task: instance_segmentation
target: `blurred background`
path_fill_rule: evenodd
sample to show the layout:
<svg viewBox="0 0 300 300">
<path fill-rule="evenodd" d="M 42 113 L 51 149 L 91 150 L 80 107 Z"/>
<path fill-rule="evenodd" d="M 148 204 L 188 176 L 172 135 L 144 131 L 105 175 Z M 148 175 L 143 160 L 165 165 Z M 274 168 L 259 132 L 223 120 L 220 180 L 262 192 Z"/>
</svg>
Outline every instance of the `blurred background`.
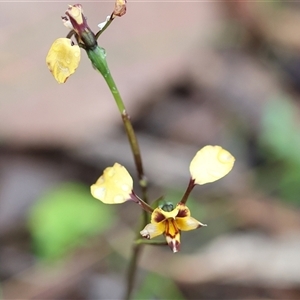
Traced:
<svg viewBox="0 0 300 300">
<path fill-rule="evenodd" d="M 115 20 L 98 42 L 106 49 L 108 63 L 136 129 L 149 182 L 149 195 L 152 200 L 164 195 L 166 200 L 176 204 L 184 193 L 189 177 L 189 164 L 197 150 L 208 144 L 220 145 L 236 156 L 236 164 L 229 175 L 217 182 L 195 188 L 188 203 L 194 217 L 209 226 L 198 230 L 183 233 L 181 252 L 173 255 L 168 247 L 147 247 L 142 255 L 134 299 L 300 299 L 300 293 L 300 56 L 300 3 L 284 1 L 254 2 L 237 1 L 196 2 L 129 1 L 126 15 Z M 139 221 L 140 209 L 132 203 L 109 207 L 90 197 L 89 187 L 102 173 L 103 169 L 117 161 L 125 166 L 137 181 L 133 160 L 115 104 L 103 79 L 94 69 L 83 50 L 80 66 L 65 84 L 58 85 L 46 67 L 45 59 L 52 42 L 68 33 L 61 20 L 69 2 L 0 2 L 0 80 L 1 94 L 0 127 L 0 297 L 7 299 L 121 299 L 125 286 L 124 278 L 134 232 Z M 81 2 L 90 27 L 94 30 L 113 11 L 114 1 Z M 137 184 L 135 191 L 140 194 Z"/>
</svg>

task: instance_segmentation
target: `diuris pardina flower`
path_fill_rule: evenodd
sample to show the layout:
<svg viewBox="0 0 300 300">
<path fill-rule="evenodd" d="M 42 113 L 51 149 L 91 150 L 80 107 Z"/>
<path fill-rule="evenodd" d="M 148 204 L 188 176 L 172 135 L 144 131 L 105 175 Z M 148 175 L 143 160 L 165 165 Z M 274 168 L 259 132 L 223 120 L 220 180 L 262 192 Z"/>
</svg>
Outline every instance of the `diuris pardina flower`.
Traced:
<svg viewBox="0 0 300 300">
<path fill-rule="evenodd" d="M 152 214 L 151 219 L 151 223 L 149 224 L 140 232 L 142 236 L 148 239 L 151 239 L 159 235 L 164 234 L 169 245 L 173 252 L 178 252 L 180 248 L 180 231 L 187 231 L 195 229 L 205 225 L 196 220 L 190 216 L 190 212 L 187 206 L 182 202 L 186 202 L 188 196 L 192 189 L 196 184 L 201 185 L 207 183 L 213 182 L 223 177 L 230 172 L 233 166 L 235 159 L 228 151 L 219 146 L 209 146 L 204 147 L 196 153 L 190 164 L 190 171 L 191 177 L 189 186 L 188 186 L 186 194 L 176 207 L 176 208 L 170 211 L 166 211 L 165 207 L 155 209 Z"/>
<path fill-rule="evenodd" d="M 216 181 L 229 173 L 233 167 L 235 159 L 228 151 L 219 146 L 209 146 L 204 147 L 197 152 L 190 164 L 190 183 L 185 194 L 174 209 L 172 204 L 165 204 L 155 209 L 148 209 L 151 213 L 151 221 L 140 233 L 144 238 L 151 239 L 160 235 L 164 234 L 167 242 L 174 253 L 180 251 L 180 232 L 192 230 L 206 225 L 191 217 L 190 209 L 185 204 L 189 194 L 195 185 L 200 185 Z M 91 188 L 92 195 L 97 199 L 105 203 L 112 204 L 122 203 L 128 200 L 133 200 L 138 203 L 147 211 L 147 207 L 136 195 L 133 191 L 133 182 L 131 177 L 127 170 L 122 166 L 116 163 L 114 166 L 106 169 L 103 174 Z"/>
<path fill-rule="evenodd" d="M 206 226 L 195 219 L 191 217 L 190 211 L 188 207 L 184 204 L 178 203 L 174 210 L 172 204 L 166 204 L 161 207 L 156 208 L 153 212 L 151 216 L 151 223 L 149 224 L 140 232 L 142 236 L 148 239 L 151 239 L 164 233 L 167 242 L 169 246 L 174 253 L 180 251 L 180 232 L 193 230 L 202 226 Z"/>
</svg>

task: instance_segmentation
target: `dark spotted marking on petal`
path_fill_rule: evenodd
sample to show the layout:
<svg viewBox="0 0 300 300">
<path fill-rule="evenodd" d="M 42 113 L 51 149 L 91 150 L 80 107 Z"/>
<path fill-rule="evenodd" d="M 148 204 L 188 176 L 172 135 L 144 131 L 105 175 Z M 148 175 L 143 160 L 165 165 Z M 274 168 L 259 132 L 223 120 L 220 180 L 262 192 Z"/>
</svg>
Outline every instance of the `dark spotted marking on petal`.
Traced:
<svg viewBox="0 0 300 300">
<path fill-rule="evenodd" d="M 189 213 L 188 214 L 188 209 L 186 208 L 182 208 L 184 209 L 179 209 L 179 211 L 177 215 L 178 218 L 182 218 L 187 217 Z"/>
<path fill-rule="evenodd" d="M 158 211 L 156 213 L 155 211 L 154 221 L 158 223 L 164 220 L 165 220 L 165 216 L 161 213 Z"/>
</svg>

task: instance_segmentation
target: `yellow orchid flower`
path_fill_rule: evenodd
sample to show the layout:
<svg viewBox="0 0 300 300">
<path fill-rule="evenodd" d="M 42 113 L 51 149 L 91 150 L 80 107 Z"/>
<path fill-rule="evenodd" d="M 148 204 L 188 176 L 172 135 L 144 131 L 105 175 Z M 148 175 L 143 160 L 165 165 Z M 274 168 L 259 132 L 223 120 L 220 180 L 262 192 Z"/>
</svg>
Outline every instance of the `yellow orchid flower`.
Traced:
<svg viewBox="0 0 300 300">
<path fill-rule="evenodd" d="M 208 183 L 213 182 L 223 177 L 229 173 L 233 167 L 235 159 L 228 151 L 219 146 L 214 146 L 208 145 L 199 150 L 195 156 L 192 160 L 190 164 L 190 172 L 191 176 L 195 183 L 200 185 Z"/>
<path fill-rule="evenodd" d="M 96 183 L 91 186 L 91 193 L 93 197 L 107 204 L 118 204 L 123 203 L 131 199 L 131 197 L 133 186 L 133 182 L 132 178 L 128 172 L 125 167 L 117 163 L 116 163 L 111 167 L 109 167 L 104 170 L 103 174 L 96 182 Z"/>
<path fill-rule="evenodd" d="M 46 58 L 46 62 L 49 69 L 58 83 L 63 83 L 67 80 L 70 75 L 74 73 L 78 66 L 80 61 L 80 49 L 78 45 L 72 45 L 71 39 L 67 38 L 60 38 L 55 40 L 50 49 Z"/>
<path fill-rule="evenodd" d="M 174 210 L 172 204 L 167 204 L 161 207 L 156 208 L 153 212 L 151 216 L 151 221 L 140 233 L 144 238 L 151 239 L 164 233 L 167 242 L 169 246 L 174 253 L 180 251 L 180 231 L 186 231 L 193 230 L 202 226 L 206 226 L 190 216 L 190 211 L 188 207 L 184 204 L 178 203 Z"/>
</svg>

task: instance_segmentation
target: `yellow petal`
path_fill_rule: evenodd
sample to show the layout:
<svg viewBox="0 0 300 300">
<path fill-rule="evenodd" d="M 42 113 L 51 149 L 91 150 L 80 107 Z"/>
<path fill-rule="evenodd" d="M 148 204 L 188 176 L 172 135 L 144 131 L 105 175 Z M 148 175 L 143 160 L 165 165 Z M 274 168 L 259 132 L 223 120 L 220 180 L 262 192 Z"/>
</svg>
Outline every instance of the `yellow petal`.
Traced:
<svg viewBox="0 0 300 300">
<path fill-rule="evenodd" d="M 145 227 L 140 233 L 144 238 L 151 239 L 164 233 L 165 229 L 165 225 L 162 221 L 162 223 L 156 224 L 151 224 L 151 223 L 145 226 Z"/>
<path fill-rule="evenodd" d="M 128 172 L 125 167 L 117 163 L 115 163 L 113 167 L 109 167 L 105 169 L 102 176 L 98 179 L 96 183 L 91 186 L 91 192 L 92 196 L 106 204 L 117 204 L 122 203 L 130 199 L 133 187 L 133 180 Z"/>
<path fill-rule="evenodd" d="M 191 230 L 196 229 L 202 226 L 206 226 L 206 224 L 203 224 L 197 220 L 191 217 L 191 214 L 189 209 L 185 204 L 179 203 L 178 202 L 177 208 L 178 206 L 179 210 L 178 214 L 176 218 L 176 223 L 178 228 L 183 231 L 187 231 Z"/>
<path fill-rule="evenodd" d="M 79 64 L 80 60 L 80 49 L 78 45 L 72 45 L 72 41 L 67 38 L 59 38 L 53 43 L 50 49 L 46 58 L 46 62 L 49 69 L 58 83 L 64 83 L 70 75 L 74 73 Z"/>
<path fill-rule="evenodd" d="M 235 159 L 228 151 L 219 146 L 210 146 L 205 146 L 205 147 L 198 151 L 196 155 L 193 159 L 190 164 L 190 171 L 192 179 L 194 179 L 196 184 L 200 184 L 199 185 L 215 181 L 223 177 L 230 172 L 233 167 Z"/>
<path fill-rule="evenodd" d="M 191 217 L 186 217 L 184 218 L 176 218 L 176 222 L 179 229 L 183 231 L 188 231 L 196 229 L 202 226 L 208 226 L 205 224 L 203 224 L 195 219 Z"/>
</svg>

